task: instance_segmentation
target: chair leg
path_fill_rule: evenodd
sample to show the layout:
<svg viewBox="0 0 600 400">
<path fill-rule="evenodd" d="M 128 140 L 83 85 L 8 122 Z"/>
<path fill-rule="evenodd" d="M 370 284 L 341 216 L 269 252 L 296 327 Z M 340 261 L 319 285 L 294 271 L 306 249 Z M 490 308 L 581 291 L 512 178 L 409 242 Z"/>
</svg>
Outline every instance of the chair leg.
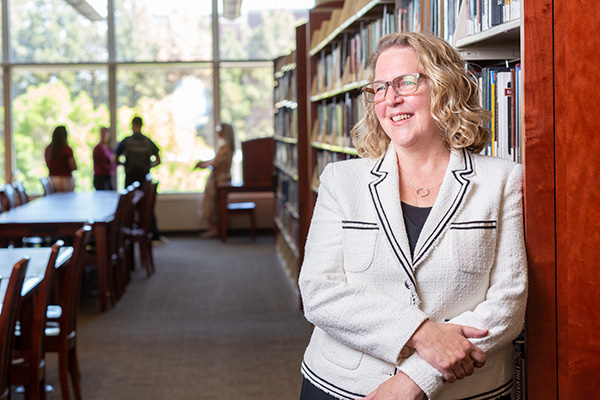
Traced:
<svg viewBox="0 0 600 400">
<path fill-rule="evenodd" d="M 250 213 L 251 232 L 251 236 L 253 241 L 257 240 L 256 239 L 256 224 L 254 210 L 251 210 Z"/>
<path fill-rule="evenodd" d="M 59 378 L 61 390 L 61 396 L 63 400 L 70 400 L 68 376 L 68 368 L 67 351 L 62 345 L 58 355 L 59 367 Z"/>
<path fill-rule="evenodd" d="M 82 399 L 80 382 L 81 378 L 77 357 L 76 348 L 72 348 L 69 352 L 69 374 L 70 376 L 75 398 L 76 400 L 80 400 Z"/>
</svg>

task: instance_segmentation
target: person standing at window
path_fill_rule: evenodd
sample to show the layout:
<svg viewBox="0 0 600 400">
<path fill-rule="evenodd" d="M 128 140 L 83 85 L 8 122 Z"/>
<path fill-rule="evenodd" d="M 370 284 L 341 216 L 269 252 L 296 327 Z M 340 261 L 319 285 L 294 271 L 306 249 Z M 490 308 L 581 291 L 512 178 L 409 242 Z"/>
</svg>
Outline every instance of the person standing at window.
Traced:
<svg viewBox="0 0 600 400">
<path fill-rule="evenodd" d="M 226 182 L 231 180 L 231 169 L 233 156 L 235 149 L 235 136 L 233 127 L 228 124 L 224 123 L 216 127 L 217 141 L 215 157 L 211 160 L 199 161 L 194 168 L 210 168 L 211 171 L 207 181 L 200 212 L 201 218 L 208 223 L 209 229 L 201 235 L 205 238 L 213 238 L 219 235 L 218 223 L 217 196 L 217 182 Z"/>
<path fill-rule="evenodd" d="M 52 188 L 54 192 L 63 192 L 74 191 L 75 182 L 71 171 L 77 170 L 77 166 L 72 149 L 68 144 L 68 133 L 65 125 L 59 125 L 54 129 L 51 142 L 45 149 L 45 159 L 47 167 L 49 171 L 49 177 Z"/>
<path fill-rule="evenodd" d="M 105 127 L 100 127 L 100 139 L 98 144 L 94 147 L 93 152 L 94 174 L 93 180 L 94 188 L 97 190 L 115 190 L 114 182 L 116 166 L 114 162 L 112 149 L 109 144 L 111 135 L 111 133 L 109 129 Z"/>
<path fill-rule="evenodd" d="M 141 117 L 135 116 L 131 121 L 132 134 L 121 141 L 115 150 L 115 158 L 119 164 L 124 165 L 125 169 L 125 187 L 126 187 L 137 181 L 142 183 L 151 168 L 158 166 L 161 162 L 159 153 L 159 149 L 155 143 L 141 132 L 143 121 Z M 125 158 L 124 162 L 120 161 L 121 155 Z"/>
<path fill-rule="evenodd" d="M 155 143 L 141 132 L 143 121 L 141 117 L 135 116 L 131 121 L 132 134 L 121 141 L 116 147 L 114 157 L 118 164 L 125 166 L 125 188 L 137 181 L 143 183 L 151 168 L 158 166 L 161 162 L 159 153 L 159 149 Z M 154 245 L 166 244 L 168 241 L 158 229 L 155 214 L 153 214 L 153 232 L 152 236 Z M 122 162 L 120 159 L 122 155 L 126 159 Z"/>
</svg>

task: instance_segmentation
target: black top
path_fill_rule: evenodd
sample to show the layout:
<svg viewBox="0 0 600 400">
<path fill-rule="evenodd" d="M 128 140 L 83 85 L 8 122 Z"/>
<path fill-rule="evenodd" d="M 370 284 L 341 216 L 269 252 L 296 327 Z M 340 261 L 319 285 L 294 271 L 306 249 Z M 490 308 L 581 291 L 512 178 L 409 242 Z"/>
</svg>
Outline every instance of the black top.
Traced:
<svg viewBox="0 0 600 400">
<path fill-rule="evenodd" d="M 419 236 L 426 220 L 432 208 L 433 207 L 416 207 L 403 202 L 401 203 L 404 219 L 411 252 L 411 256 L 413 253 Z"/>
</svg>

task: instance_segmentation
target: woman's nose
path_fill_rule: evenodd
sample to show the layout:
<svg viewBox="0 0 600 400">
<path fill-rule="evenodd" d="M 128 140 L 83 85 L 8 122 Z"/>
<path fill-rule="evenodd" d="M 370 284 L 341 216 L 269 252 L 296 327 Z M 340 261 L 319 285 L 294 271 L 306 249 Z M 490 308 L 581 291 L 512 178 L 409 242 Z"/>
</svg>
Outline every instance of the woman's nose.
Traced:
<svg viewBox="0 0 600 400">
<path fill-rule="evenodd" d="M 395 91 L 391 86 L 388 86 L 385 96 L 385 100 L 386 104 L 396 104 L 403 101 L 403 96 L 398 95 Z"/>
</svg>

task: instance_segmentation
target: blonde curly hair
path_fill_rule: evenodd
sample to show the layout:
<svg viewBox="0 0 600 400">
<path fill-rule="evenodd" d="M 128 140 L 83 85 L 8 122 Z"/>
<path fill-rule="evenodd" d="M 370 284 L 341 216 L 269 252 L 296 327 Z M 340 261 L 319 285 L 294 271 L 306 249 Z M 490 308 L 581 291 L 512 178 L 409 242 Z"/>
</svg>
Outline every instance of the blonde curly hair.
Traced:
<svg viewBox="0 0 600 400">
<path fill-rule="evenodd" d="M 488 124 L 491 118 L 491 113 L 479 105 L 479 88 L 473 75 L 465 67 L 465 62 L 455 49 L 442 39 L 429 33 L 405 32 L 389 34 L 381 38 L 374 53 L 369 60 L 369 81 L 373 81 L 375 68 L 379 57 L 384 51 L 394 47 L 411 47 L 416 53 L 419 67 L 428 80 L 428 84 L 431 100 L 431 112 L 432 116 L 443 133 L 443 139 L 449 148 L 454 149 L 466 148 L 478 153 L 488 144 L 490 135 Z M 380 158 L 386 151 L 391 140 L 383 130 L 375 113 L 375 104 L 364 101 L 365 115 L 352 129 L 353 141 L 359 155 L 368 158 Z"/>
</svg>

